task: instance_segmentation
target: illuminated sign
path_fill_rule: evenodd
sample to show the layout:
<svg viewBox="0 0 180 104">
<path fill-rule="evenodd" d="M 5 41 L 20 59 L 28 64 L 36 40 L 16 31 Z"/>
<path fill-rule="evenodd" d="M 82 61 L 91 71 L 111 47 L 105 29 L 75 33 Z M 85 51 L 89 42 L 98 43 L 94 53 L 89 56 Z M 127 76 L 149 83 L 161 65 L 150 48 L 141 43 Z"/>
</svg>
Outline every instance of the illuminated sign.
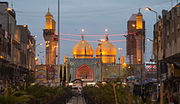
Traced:
<svg viewBox="0 0 180 104">
<path fill-rule="evenodd" d="M 146 67 L 145 65 L 146 71 L 150 72 L 149 71 L 153 72 L 151 71 L 157 71 L 157 69 L 156 65 L 146 65 Z"/>
<path fill-rule="evenodd" d="M 157 71 L 157 69 L 156 62 L 145 62 L 145 68 L 147 72 L 153 72 Z"/>
</svg>

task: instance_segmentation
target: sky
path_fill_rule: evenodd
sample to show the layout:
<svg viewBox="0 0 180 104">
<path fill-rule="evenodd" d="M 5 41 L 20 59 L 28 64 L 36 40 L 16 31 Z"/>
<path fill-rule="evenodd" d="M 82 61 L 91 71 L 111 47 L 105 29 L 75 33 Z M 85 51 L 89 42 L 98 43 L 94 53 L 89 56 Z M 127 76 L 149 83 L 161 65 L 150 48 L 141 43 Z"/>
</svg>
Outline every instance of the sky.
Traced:
<svg viewBox="0 0 180 104">
<path fill-rule="evenodd" d="M 96 41 L 104 38 L 105 28 L 108 28 L 109 31 L 108 34 L 122 34 L 127 33 L 127 22 L 131 15 L 138 12 L 138 9 L 141 8 L 141 12 L 146 23 L 146 38 L 150 38 L 153 39 L 153 25 L 155 22 L 155 14 L 151 12 L 145 10 L 146 7 L 149 7 L 158 12 L 159 15 L 162 15 L 162 9 L 170 10 L 171 6 L 176 4 L 176 0 L 60 0 L 60 33 L 69 34 L 74 34 L 81 35 L 81 29 L 84 28 L 85 30 L 85 35 L 98 35 L 102 35 L 102 37 L 87 37 L 85 36 L 85 40 L 90 41 Z M 43 43 L 43 46 L 38 46 L 36 50 L 37 52 L 37 56 L 39 57 L 39 61 L 42 60 L 45 64 L 45 42 L 43 38 L 43 31 L 42 31 L 45 27 L 45 15 L 50 7 L 50 13 L 52 13 L 57 23 L 57 0 L 0 0 L 1 1 L 8 1 L 10 6 L 16 11 L 17 25 L 22 25 L 26 24 L 30 30 L 32 35 L 37 35 L 36 44 Z M 72 50 L 75 45 L 79 41 L 73 41 L 61 40 L 60 52 L 61 62 L 62 64 L 64 61 L 64 56 L 72 57 Z M 146 47 L 145 57 L 145 61 L 149 60 L 152 54 L 152 43 L 146 41 L 145 47 Z M 120 42 L 113 42 L 116 48 L 123 48 L 121 55 L 126 55 L 126 41 L 122 41 Z M 125 40 L 125 36 L 114 36 L 109 38 L 109 40 Z M 81 37 L 73 36 L 64 36 L 64 35 L 60 38 L 70 39 L 81 40 Z M 95 51 L 98 43 L 96 42 L 89 42 L 92 46 Z M 93 56 L 95 57 L 95 52 Z M 118 56 L 120 54 L 117 54 L 117 58 Z"/>
</svg>

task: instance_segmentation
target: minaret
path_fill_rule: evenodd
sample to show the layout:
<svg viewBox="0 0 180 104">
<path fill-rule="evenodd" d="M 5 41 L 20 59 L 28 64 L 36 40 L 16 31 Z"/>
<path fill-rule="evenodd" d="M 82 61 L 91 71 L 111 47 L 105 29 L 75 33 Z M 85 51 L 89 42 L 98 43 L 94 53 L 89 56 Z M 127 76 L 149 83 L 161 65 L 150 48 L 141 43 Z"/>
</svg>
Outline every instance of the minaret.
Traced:
<svg viewBox="0 0 180 104">
<path fill-rule="evenodd" d="M 46 46 L 46 65 L 56 65 L 56 52 L 58 37 L 56 34 L 55 36 L 56 32 L 56 26 L 55 28 L 56 24 L 56 23 L 54 19 L 53 20 L 53 16 L 50 12 L 49 8 L 48 7 L 48 11 L 45 16 L 46 20 L 45 30 L 44 28 L 43 33 L 43 35 L 45 40 Z"/>
<path fill-rule="evenodd" d="M 143 23 L 143 16 L 140 11 L 140 8 L 138 12 L 136 15 L 136 36 L 135 37 L 137 45 L 136 48 L 137 46 L 136 54 L 137 52 L 137 60 L 138 64 L 143 64 L 144 62 L 144 58 L 145 44 L 144 46 L 145 40 L 145 35 Z"/>
<path fill-rule="evenodd" d="M 145 22 L 143 18 L 143 16 L 140 11 L 140 9 L 139 9 L 137 14 L 132 14 L 132 15 L 129 19 L 127 23 L 127 29 L 128 33 L 136 33 L 136 35 L 131 34 L 127 35 L 126 40 L 127 38 L 126 47 L 127 59 L 129 60 L 129 64 L 141 64 L 141 53 L 142 55 L 142 63 L 143 63 L 145 47 L 144 43 L 145 41 L 144 36 L 145 38 Z M 141 50 L 142 47 L 142 52 Z"/>
</svg>

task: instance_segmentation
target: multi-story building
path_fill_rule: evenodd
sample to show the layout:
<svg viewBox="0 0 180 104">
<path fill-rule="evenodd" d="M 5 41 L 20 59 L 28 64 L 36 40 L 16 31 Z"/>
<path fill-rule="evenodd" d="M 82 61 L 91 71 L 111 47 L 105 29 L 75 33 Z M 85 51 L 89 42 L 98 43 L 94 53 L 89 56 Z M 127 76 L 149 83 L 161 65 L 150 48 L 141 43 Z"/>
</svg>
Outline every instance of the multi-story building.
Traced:
<svg viewBox="0 0 180 104">
<path fill-rule="evenodd" d="M 11 50 L 12 46 L 11 39 L 13 36 L 15 32 L 16 22 L 16 15 L 14 10 L 12 8 L 12 11 L 9 7 L 8 9 L 8 2 L 0 2 L 0 8 L 1 6 L 0 11 L 0 16 L 1 20 L 0 18 L 0 23 L 2 27 L 2 29 L 3 29 L 5 33 L 5 37 L 6 39 L 8 38 L 10 39 L 9 43 L 10 42 L 8 46 L 8 49 L 5 51 L 9 54 L 6 56 L 5 54 L 4 58 L 6 58 L 9 62 L 11 59 L 11 53 L 12 55 L 11 51 L 12 52 Z"/>
<path fill-rule="evenodd" d="M 13 81 L 17 79 L 17 76 L 19 76 L 19 73 L 16 73 L 20 70 L 18 69 L 17 69 L 15 65 L 12 61 L 12 37 L 14 36 L 16 23 L 16 15 L 14 10 L 9 8 L 8 7 L 8 2 L 0 2 L 0 29 L 1 33 L 0 35 L 1 39 L 0 44 L 0 62 L 1 66 L 0 67 L 0 81 L 1 79 L 3 83 L 7 83 L 9 79 L 10 80 Z M 5 79 L 7 80 L 2 80 Z"/>
<path fill-rule="evenodd" d="M 175 6 L 169 11 L 165 10 L 162 11 L 162 18 L 159 18 L 159 20 L 154 26 L 154 37 L 153 52 L 156 60 L 157 58 L 157 54 L 158 52 L 158 56 L 159 66 L 158 68 L 159 72 L 159 78 L 166 83 L 167 80 L 170 86 L 172 86 L 173 90 L 176 90 L 180 88 L 180 66 L 180 46 L 179 48 L 180 42 L 180 3 Z M 165 87 L 169 85 L 167 83 Z"/>
<path fill-rule="evenodd" d="M 19 60 L 18 63 L 19 64 L 24 67 L 28 69 L 34 70 L 35 64 L 35 52 L 36 42 L 33 35 L 32 37 L 31 34 L 29 30 L 27 25 L 17 25 L 16 28 L 15 38 L 13 40 L 14 44 L 16 42 L 17 44 L 17 41 L 20 45 L 20 47 L 13 47 L 16 48 L 12 50 L 19 50 L 18 52 L 14 52 L 13 54 L 14 58 L 13 56 L 13 61 L 16 62 L 16 60 Z M 16 58 L 19 57 L 21 58 Z"/>
<path fill-rule="evenodd" d="M 30 35 L 30 32 L 27 26 L 28 25 L 17 25 L 16 27 L 16 15 L 14 10 L 9 8 L 8 7 L 8 2 L 0 2 L 0 80 L 6 79 L 7 82 L 19 82 L 19 81 L 24 79 L 24 74 L 28 74 L 29 73 L 25 73 L 31 68 L 28 66 L 34 66 L 35 61 L 30 58 L 34 58 L 35 54 L 35 49 L 36 48 L 32 47 L 32 51 L 29 53 L 33 53 L 33 55 L 29 54 L 27 48 L 30 40 L 35 47 L 35 42 L 34 38 Z M 28 38 L 31 37 L 33 38 Z"/>
</svg>

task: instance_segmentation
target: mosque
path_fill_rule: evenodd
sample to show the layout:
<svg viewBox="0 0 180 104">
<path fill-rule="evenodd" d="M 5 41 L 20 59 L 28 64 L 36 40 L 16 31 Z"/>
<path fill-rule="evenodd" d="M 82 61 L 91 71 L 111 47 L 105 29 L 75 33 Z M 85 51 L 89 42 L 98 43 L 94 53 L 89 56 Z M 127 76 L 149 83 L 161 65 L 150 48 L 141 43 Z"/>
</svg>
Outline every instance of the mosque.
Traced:
<svg viewBox="0 0 180 104">
<path fill-rule="evenodd" d="M 87 82 L 92 82 L 105 81 L 115 79 L 122 76 L 121 64 L 116 64 L 116 58 L 117 50 L 115 46 L 109 41 L 108 36 L 108 31 L 106 28 L 105 33 L 105 39 L 103 40 L 99 40 L 99 43 L 95 51 L 95 58 L 94 56 L 94 52 L 93 48 L 85 39 L 84 33 L 84 29 L 82 29 L 82 37 L 81 35 L 82 40 L 77 43 L 74 47 L 72 51 L 73 57 L 71 58 L 67 58 L 69 57 L 65 56 L 65 63 L 60 65 L 60 70 L 58 70 L 58 67 L 56 61 L 57 56 L 56 53 L 56 47 L 58 39 L 58 35 L 56 35 L 56 23 L 54 19 L 53 20 L 53 15 L 51 14 L 49 8 L 48 11 L 45 16 L 46 18 L 46 23 L 44 31 L 43 29 L 43 34 L 46 45 L 46 64 L 44 65 L 37 65 L 35 69 L 35 73 L 36 81 L 39 83 L 59 83 L 59 79 L 57 78 L 60 78 L 60 82 L 72 82 L 78 79 L 86 83 Z M 124 63 L 125 59 L 124 61 L 121 61 L 121 63 Z"/>
<path fill-rule="evenodd" d="M 114 80 L 119 77 L 121 76 L 121 68 L 120 64 L 116 64 L 116 58 L 117 50 L 115 46 L 109 41 L 108 36 L 108 31 L 106 28 L 105 33 L 105 39 L 103 40 L 99 40 L 100 43 L 98 45 L 95 51 L 96 57 L 92 57 L 94 56 L 94 51 L 92 47 L 84 38 L 84 29 L 82 29 L 82 37 L 81 35 L 82 40 L 77 43 L 72 50 L 73 58 L 67 58 L 67 62 L 64 64 L 67 64 L 68 70 L 68 77 L 70 82 L 71 82 L 77 79 L 81 79 L 84 82 L 94 82 L 103 81 Z"/>
</svg>

